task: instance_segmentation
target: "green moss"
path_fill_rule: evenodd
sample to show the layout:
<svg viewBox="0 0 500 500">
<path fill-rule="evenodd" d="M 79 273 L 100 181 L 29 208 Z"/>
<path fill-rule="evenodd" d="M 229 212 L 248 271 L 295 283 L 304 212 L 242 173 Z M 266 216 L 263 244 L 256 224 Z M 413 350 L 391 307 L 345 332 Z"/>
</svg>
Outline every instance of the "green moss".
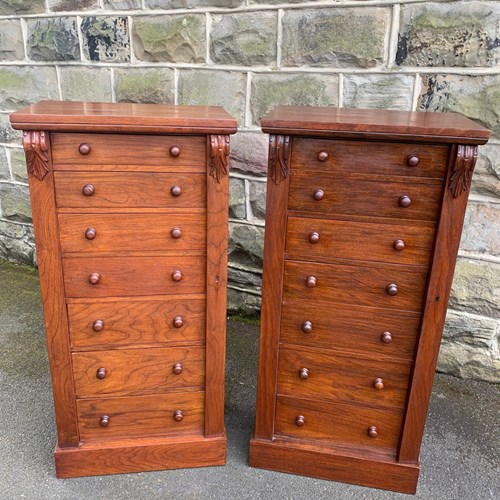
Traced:
<svg viewBox="0 0 500 500">
<path fill-rule="evenodd" d="M 467 13 L 462 9 L 457 13 L 449 10 L 445 12 L 434 10 L 426 9 L 423 13 L 416 17 L 415 20 L 411 22 L 411 28 L 410 32 L 432 29 L 442 30 L 451 28 L 468 27 L 472 29 L 477 23 L 479 18 L 485 14 L 475 15 L 469 12 Z"/>
<path fill-rule="evenodd" d="M 10 89 L 16 89 L 28 87 L 33 83 L 30 77 L 26 75 L 21 75 L 17 73 L 11 71 L 7 69 L 3 69 L 5 70 L 0 70 L 0 86 L 4 91 Z"/>
<path fill-rule="evenodd" d="M 253 314 L 253 315 L 244 316 L 240 314 L 241 315 L 230 315 L 231 319 L 243 324 L 254 325 L 260 325 L 260 315 Z"/>
</svg>

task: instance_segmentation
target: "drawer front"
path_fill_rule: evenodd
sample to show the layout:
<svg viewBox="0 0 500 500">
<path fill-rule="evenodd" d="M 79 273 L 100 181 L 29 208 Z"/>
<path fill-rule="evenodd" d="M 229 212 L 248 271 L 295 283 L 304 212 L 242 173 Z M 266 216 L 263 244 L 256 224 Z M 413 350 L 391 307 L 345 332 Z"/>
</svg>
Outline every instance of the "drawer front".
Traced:
<svg viewBox="0 0 500 500">
<path fill-rule="evenodd" d="M 291 396 L 328 400 L 356 401 L 362 403 L 395 408 L 404 408 L 411 362 L 391 360 L 376 360 L 356 354 L 351 356 L 332 351 L 306 350 L 282 346 L 279 353 L 278 393 Z"/>
<path fill-rule="evenodd" d="M 206 161 L 206 136 L 168 136 L 112 134 L 78 134 L 52 133 L 51 137 L 52 151 L 52 160 L 57 169 L 57 164 L 128 165 L 156 165 L 168 167 L 175 166 L 184 166 L 193 171 L 205 171 Z"/>
<path fill-rule="evenodd" d="M 319 307 L 316 303 L 305 302 L 300 296 L 285 302 L 282 308 L 280 341 L 293 344 L 330 349 L 338 349 L 367 355 L 375 357 L 387 357 L 411 360 L 414 354 L 416 339 L 419 331 L 420 321 L 420 315 L 403 316 L 369 308 L 364 308 L 353 306 L 341 306 L 334 303 L 330 304 L 327 309 Z"/>
<path fill-rule="evenodd" d="M 91 257 L 87 258 L 63 258 L 63 266 L 66 297 L 98 297 L 131 296 L 194 293 L 205 293 L 206 258 L 202 257 Z M 93 285 L 89 280 L 98 281 Z"/>
<path fill-rule="evenodd" d="M 284 436 L 312 441 L 322 441 L 326 444 L 343 445 L 374 449 L 385 450 L 391 454 L 397 449 L 402 422 L 402 413 L 394 411 L 371 409 L 363 407 L 338 403 L 330 403 L 296 399 L 282 396 L 278 396 L 277 401 L 275 425 L 275 435 Z"/>
<path fill-rule="evenodd" d="M 120 347 L 146 345 L 184 345 L 205 340 L 205 313 L 206 307 L 204 299 L 183 299 L 175 297 L 165 300 L 123 301 L 83 303 L 71 303 L 67 305 L 72 349 L 81 349 Z"/>
<path fill-rule="evenodd" d="M 406 143 L 386 143 L 315 139 L 294 138 L 292 146 L 292 171 L 309 171 L 312 177 L 314 171 L 328 171 L 339 175 L 352 174 L 389 175 L 419 177 L 444 178 L 449 150 L 448 146 L 440 146 Z"/>
<path fill-rule="evenodd" d="M 123 214 L 58 214 L 61 247 L 62 253 L 78 253 L 121 252 L 173 252 L 180 253 L 188 251 L 200 251 L 206 249 L 206 216 L 202 214 L 136 214 L 127 213 Z"/>
<path fill-rule="evenodd" d="M 77 400 L 77 408 L 80 436 L 81 442 L 98 442 L 108 439 L 121 439 L 151 437 L 173 437 L 189 435 L 202 435 L 204 431 L 204 392 L 197 393 L 161 394 L 156 394 L 152 396 L 142 396 Z"/>
<path fill-rule="evenodd" d="M 295 171 L 291 176 L 290 183 L 289 206 L 291 210 L 331 214 L 335 214 L 386 217 L 391 218 L 434 221 L 438 218 L 440 202 L 442 194 L 442 183 L 424 184 L 416 184 L 414 179 L 409 179 L 405 182 L 385 182 L 365 180 L 349 177 L 340 177 L 334 172 L 323 172 L 317 176 Z"/>
<path fill-rule="evenodd" d="M 180 173 L 120 172 L 116 173 L 102 172 L 54 172 L 56 203 L 58 208 L 204 208 L 206 204 L 206 176 L 202 174 Z"/>
<path fill-rule="evenodd" d="M 334 262 L 339 258 L 357 260 L 429 266 L 434 234 L 434 226 L 426 226 L 396 225 L 327 220 L 308 218 L 288 217 L 286 248 L 287 257 L 293 259 L 314 260 L 318 262 Z"/>
<path fill-rule="evenodd" d="M 424 296 L 428 271 L 418 270 L 407 266 L 380 264 L 376 267 L 364 265 L 352 266 L 289 261 L 285 263 L 284 284 L 284 300 L 289 301 L 297 297 L 312 304 L 324 303 L 325 311 L 333 304 L 348 304 L 399 310 L 420 311 Z M 389 295 L 395 291 L 396 295 Z"/>
<path fill-rule="evenodd" d="M 147 349 L 129 349 L 108 351 L 77 352 L 72 354 L 75 387 L 77 396 L 82 397 L 105 395 L 129 395 L 197 387 L 202 389 L 205 381 L 205 348 L 196 346 L 187 348 L 180 347 Z"/>
</svg>

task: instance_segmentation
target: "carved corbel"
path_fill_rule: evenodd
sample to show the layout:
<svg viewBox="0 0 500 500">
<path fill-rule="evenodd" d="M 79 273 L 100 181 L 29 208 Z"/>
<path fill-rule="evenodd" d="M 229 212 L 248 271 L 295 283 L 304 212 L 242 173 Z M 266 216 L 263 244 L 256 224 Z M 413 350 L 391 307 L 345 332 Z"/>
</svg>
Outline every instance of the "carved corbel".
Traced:
<svg viewBox="0 0 500 500">
<path fill-rule="evenodd" d="M 42 180 L 49 171 L 49 161 L 47 137 L 46 132 L 40 131 L 23 131 L 23 145 L 27 163 L 28 173 Z"/>
<path fill-rule="evenodd" d="M 270 179 L 272 179 L 277 185 L 288 176 L 289 168 L 290 146 L 290 136 L 274 135 L 270 135 L 269 164 L 269 170 L 268 174 Z"/>
<path fill-rule="evenodd" d="M 478 152 L 478 147 L 474 145 L 458 145 L 457 153 L 453 167 L 452 174 L 450 179 L 449 186 L 452 195 L 456 198 L 465 192 L 469 191 L 471 184 L 473 171 L 477 160 Z"/>
<path fill-rule="evenodd" d="M 210 175 L 216 179 L 219 182 L 224 175 L 228 175 L 229 169 L 229 158 L 230 148 L 228 135 L 210 135 Z"/>
</svg>

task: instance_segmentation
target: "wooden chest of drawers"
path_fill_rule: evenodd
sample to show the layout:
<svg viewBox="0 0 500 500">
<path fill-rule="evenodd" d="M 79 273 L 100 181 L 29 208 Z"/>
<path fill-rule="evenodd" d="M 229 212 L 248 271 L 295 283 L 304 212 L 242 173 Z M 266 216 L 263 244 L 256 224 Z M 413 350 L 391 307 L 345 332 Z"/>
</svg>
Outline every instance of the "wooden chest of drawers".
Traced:
<svg viewBox="0 0 500 500">
<path fill-rule="evenodd" d="M 24 131 L 23 140 L 27 161 L 56 415 L 58 441 L 55 452 L 57 476 L 65 477 L 225 464 L 226 448 L 224 421 L 224 393 L 229 135 L 236 131 L 236 121 L 220 108 L 116 104 L 41 102 L 10 115 L 13 126 Z"/>
<path fill-rule="evenodd" d="M 472 173 L 477 155 L 477 144 L 485 144 L 490 132 L 460 115 L 318 108 L 279 107 L 262 120 L 262 128 L 270 137 L 262 313 L 255 431 L 250 445 L 250 462 L 253 466 L 411 493 L 415 492 L 419 471 L 419 453 Z"/>
</svg>

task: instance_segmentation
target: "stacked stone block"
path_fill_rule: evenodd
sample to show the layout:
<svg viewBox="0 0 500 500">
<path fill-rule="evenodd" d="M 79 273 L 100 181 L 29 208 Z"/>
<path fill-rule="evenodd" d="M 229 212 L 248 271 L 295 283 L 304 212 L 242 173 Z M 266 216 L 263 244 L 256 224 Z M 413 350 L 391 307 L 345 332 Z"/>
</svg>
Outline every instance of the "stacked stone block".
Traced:
<svg viewBox="0 0 500 500">
<path fill-rule="evenodd" d="M 41 99 L 222 105 L 238 119 L 240 132 L 232 138 L 232 172 L 230 182 L 229 310 L 245 314 L 259 313 L 260 303 L 268 138 L 259 131 L 260 118 L 277 104 L 379 108 L 426 111 L 459 111 L 493 130 L 491 143 L 481 148 L 465 224 L 439 366 L 441 370 L 460 376 L 500 381 L 500 5 L 498 1 L 341 0 L 0 0 L 0 256 L 19 263 L 36 264 L 25 166 L 19 133 L 9 128 L 8 112 Z"/>
</svg>

